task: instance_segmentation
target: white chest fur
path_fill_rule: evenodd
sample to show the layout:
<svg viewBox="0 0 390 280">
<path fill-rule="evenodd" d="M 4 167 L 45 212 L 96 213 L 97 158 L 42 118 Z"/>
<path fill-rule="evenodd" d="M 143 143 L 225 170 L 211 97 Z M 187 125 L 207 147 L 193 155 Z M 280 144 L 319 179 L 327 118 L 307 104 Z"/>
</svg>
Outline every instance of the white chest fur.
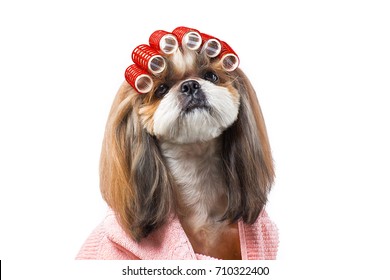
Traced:
<svg viewBox="0 0 390 280">
<path fill-rule="evenodd" d="M 218 139 L 215 139 L 208 142 L 192 144 L 176 144 L 165 142 L 161 144 L 162 153 L 166 159 L 171 172 L 176 182 L 176 193 L 178 198 L 179 212 L 186 226 L 191 228 L 191 231 L 195 232 L 208 229 L 214 231 L 222 225 L 219 221 L 225 210 L 227 202 L 225 182 L 223 176 Z"/>
</svg>

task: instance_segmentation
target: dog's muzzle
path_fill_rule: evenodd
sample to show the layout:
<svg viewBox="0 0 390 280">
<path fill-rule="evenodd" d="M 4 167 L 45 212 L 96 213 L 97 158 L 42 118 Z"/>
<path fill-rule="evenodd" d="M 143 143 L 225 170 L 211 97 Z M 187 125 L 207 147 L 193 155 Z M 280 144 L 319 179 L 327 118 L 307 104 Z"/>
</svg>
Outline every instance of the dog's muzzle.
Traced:
<svg viewBox="0 0 390 280">
<path fill-rule="evenodd" d="M 195 80 L 187 80 L 182 83 L 180 87 L 180 101 L 182 106 L 182 110 L 185 112 L 189 112 L 195 109 L 206 109 L 208 108 L 207 99 L 205 94 L 201 88 L 201 85 Z"/>
</svg>

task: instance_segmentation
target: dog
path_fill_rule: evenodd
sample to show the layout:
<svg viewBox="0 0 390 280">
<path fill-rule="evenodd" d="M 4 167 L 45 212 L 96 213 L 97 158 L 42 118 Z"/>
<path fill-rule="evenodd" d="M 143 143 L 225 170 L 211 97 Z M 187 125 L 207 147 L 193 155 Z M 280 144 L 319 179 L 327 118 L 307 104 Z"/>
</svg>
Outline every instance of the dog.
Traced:
<svg viewBox="0 0 390 280">
<path fill-rule="evenodd" d="M 243 259 L 242 247 L 243 235 L 240 231 L 239 222 L 248 226 L 254 225 L 263 212 L 274 178 L 274 166 L 264 120 L 255 92 L 248 78 L 240 68 L 227 72 L 219 58 L 208 56 L 204 50 L 192 50 L 182 45 L 175 52 L 164 56 L 165 68 L 163 72 L 152 77 L 153 85 L 150 92 L 141 94 L 127 82 L 123 83 L 116 96 L 109 114 L 102 147 L 100 167 L 100 185 L 102 196 L 112 210 L 115 218 L 128 239 L 139 244 L 170 222 L 172 216 L 176 217 L 195 255 L 219 259 Z M 276 236 L 275 229 L 272 223 L 268 234 Z M 276 237 L 272 241 L 272 250 L 276 251 Z"/>
</svg>

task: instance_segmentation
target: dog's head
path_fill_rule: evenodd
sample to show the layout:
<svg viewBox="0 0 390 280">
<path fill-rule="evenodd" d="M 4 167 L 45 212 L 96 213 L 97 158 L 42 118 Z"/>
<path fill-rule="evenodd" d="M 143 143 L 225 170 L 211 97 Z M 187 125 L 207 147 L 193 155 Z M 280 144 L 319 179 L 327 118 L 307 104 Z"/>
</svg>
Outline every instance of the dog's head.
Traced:
<svg viewBox="0 0 390 280">
<path fill-rule="evenodd" d="M 168 62 L 168 70 L 155 80 L 155 86 L 151 93 L 145 97 L 139 111 L 141 123 L 148 133 L 159 139 L 176 143 L 191 143 L 210 140 L 217 137 L 237 119 L 240 102 L 240 96 L 237 89 L 233 86 L 234 78 L 224 72 L 217 62 L 213 62 L 204 54 L 185 49 L 183 52 L 179 51 L 174 54 Z"/>
<path fill-rule="evenodd" d="M 146 93 L 141 94 L 127 82 L 122 85 L 114 101 L 108 120 L 102 149 L 100 170 L 101 188 L 103 196 L 109 205 L 115 212 L 124 230 L 132 237 L 139 240 L 164 223 L 170 214 L 174 214 L 175 204 L 175 182 L 160 150 L 160 142 L 168 141 L 177 145 L 204 142 L 220 137 L 222 145 L 222 167 L 225 175 L 228 206 L 222 220 L 235 221 L 242 217 L 245 222 L 253 223 L 266 203 L 267 195 L 274 178 L 273 164 L 264 121 L 255 93 L 248 79 L 239 68 L 228 72 L 219 57 L 210 57 L 204 49 L 192 50 L 183 45 L 174 52 L 164 56 L 165 69 L 159 74 L 151 75 L 153 84 Z"/>
</svg>

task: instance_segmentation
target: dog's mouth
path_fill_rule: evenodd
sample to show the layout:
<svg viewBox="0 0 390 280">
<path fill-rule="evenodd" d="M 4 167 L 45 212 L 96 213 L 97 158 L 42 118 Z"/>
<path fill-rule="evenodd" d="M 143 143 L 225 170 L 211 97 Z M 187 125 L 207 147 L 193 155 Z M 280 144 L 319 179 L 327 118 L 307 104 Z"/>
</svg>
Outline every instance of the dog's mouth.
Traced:
<svg viewBox="0 0 390 280">
<path fill-rule="evenodd" d="M 180 100 L 181 98 L 180 102 L 182 107 L 182 112 L 187 113 L 191 112 L 195 110 L 208 110 L 210 109 L 210 105 L 208 104 L 207 99 L 203 91 L 202 90 L 198 90 L 195 94 L 182 94 Z"/>
<path fill-rule="evenodd" d="M 183 104 L 183 109 L 182 109 L 184 113 L 189 113 L 195 110 L 209 110 L 210 108 L 206 101 L 202 100 L 191 100 L 187 102 L 185 103 L 187 104 Z"/>
</svg>

